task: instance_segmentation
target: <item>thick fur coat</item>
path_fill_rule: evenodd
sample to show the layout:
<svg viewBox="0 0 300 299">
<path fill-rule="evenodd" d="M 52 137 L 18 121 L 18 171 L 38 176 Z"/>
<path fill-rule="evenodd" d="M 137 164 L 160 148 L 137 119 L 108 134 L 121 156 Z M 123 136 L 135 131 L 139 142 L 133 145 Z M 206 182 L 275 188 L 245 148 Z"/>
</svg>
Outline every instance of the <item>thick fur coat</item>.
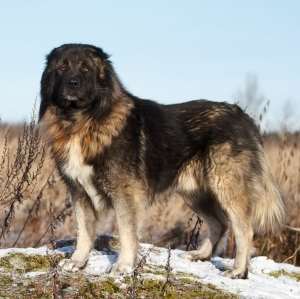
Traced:
<svg viewBox="0 0 300 299">
<path fill-rule="evenodd" d="M 129 93 L 122 85 L 115 72 L 107 54 L 95 46 L 80 44 L 66 44 L 55 49 L 48 55 L 46 67 L 41 80 L 41 94 L 40 119 L 59 169 L 72 194 L 78 226 L 78 236 L 77 247 L 71 259 L 62 261 L 63 268 L 70 270 L 76 270 L 84 266 L 94 241 L 97 221 L 109 208 L 115 208 L 120 237 L 121 246 L 119 258 L 113 270 L 121 272 L 130 271 L 136 262 L 138 246 L 137 233 L 140 212 L 144 206 L 156 200 L 166 200 L 173 195 L 181 196 L 191 208 L 207 222 L 209 229 L 209 234 L 203 241 L 199 249 L 188 253 L 187 257 L 194 259 L 207 259 L 213 254 L 221 254 L 229 225 L 232 227 L 236 242 L 236 255 L 233 269 L 224 274 L 235 279 L 247 277 L 248 262 L 254 233 L 276 230 L 284 218 L 284 207 L 266 162 L 260 135 L 252 119 L 236 105 L 203 100 L 199 100 L 173 105 L 162 105 L 150 100 L 141 99 Z"/>
</svg>

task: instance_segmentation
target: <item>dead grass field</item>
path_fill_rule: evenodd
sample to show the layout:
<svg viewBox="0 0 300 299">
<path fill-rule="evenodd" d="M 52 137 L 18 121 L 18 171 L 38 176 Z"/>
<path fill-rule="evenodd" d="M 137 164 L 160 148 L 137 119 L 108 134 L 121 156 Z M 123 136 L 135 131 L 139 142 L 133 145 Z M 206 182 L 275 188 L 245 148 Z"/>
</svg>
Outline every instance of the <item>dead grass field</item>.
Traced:
<svg viewBox="0 0 300 299">
<path fill-rule="evenodd" d="M 29 172 L 34 174 L 38 168 L 39 162 L 43 164 L 37 176 L 25 177 L 29 184 L 23 183 L 21 190 L 15 182 L 24 179 L 21 165 L 26 165 L 30 156 L 30 150 L 24 153 L 22 160 L 17 163 L 16 176 L 15 181 L 8 182 L 9 169 L 13 167 L 20 139 L 24 132 L 23 125 L 1 124 L 0 129 L 0 201 L 1 205 L 0 218 L 0 246 L 5 247 L 20 246 L 18 247 L 36 246 L 51 242 L 52 239 L 67 238 L 75 236 L 75 224 L 69 196 L 65 187 L 56 171 L 47 149 L 43 157 L 42 147 L 36 147 L 37 154 Z M 205 231 L 205 224 L 201 225 L 194 214 L 179 199 L 173 198 L 169 202 L 157 203 L 148 210 L 145 216 L 141 239 L 162 246 L 170 246 L 180 248 L 191 248 L 196 247 Z M 287 208 L 287 225 L 296 228 L 300 226 L 300 133 L 277 133 L 264 136 L 265 148 L 272 172 L 279 186 Z M 300 233 L 290 228 L 285 228 L 275 236 L 267 236 L 257 237 L 255 242 L 257 255 L 267 255 L 278 261 L 285 261 L 300 265 Z M 99 224 L 98 233 L 116 233 L 113 211 Z M 228 246 L 227 255 L 232 257 L 234 250 L 234 244 L 231 236 Z"/>
</svg>

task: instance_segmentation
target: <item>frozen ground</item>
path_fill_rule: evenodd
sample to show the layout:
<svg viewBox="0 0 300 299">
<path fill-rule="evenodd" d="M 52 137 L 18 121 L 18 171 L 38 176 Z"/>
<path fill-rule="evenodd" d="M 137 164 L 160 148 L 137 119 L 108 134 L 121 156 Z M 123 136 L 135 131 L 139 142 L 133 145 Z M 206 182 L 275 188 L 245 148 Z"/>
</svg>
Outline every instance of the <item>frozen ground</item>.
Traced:
<svg viewBox="0 0 300 299">
<path fill-rule="evenodd" d="M 184 273 L 204 284 L 211 284 L 218 288 L 232 293 L 238 295 L 242 298 L 276 298 L 280 299 L 289 298 L 300 298 L 300 267 L 296 267 L 286 264 L 277 263 L 265 257 L 256 257 L 251 260 L 251 266 L 248 280 L 234 280 L 227 278 L 222 275 L 223 270 L 228 267 L 232 266 L 233 260 L 220 258 L 215 258 L 211 261 L 203 262 L 191 262 L 183 257 L 184 252 L 180 250 L 171 250 L 170 264 L 172 271 L 172 275 L 176 276 L 177 273 Z M 102 276 L 108 272 L 115 261 L 117 257 L 116 253 L 109 251 L 99 251 L 93 250 L 90 254 L 88 263 L 83 273 L 89 276 Z M 165 267 L 168 259 L 168 249 L 160 248 L 147 244 L 142 244 L 140 248 L 140 255 L 146 256 L 146 265 L 154 266 Z M 49 251 L 46 247 L 20 249 L 16 248 L 8 249 L 0 249 L 0 258 L 8 255 L 12 253 L 21 253 L 27 255 L 41 255 L 58 253 L 61 254 L 73 252 L 73 246 L 59 248 L 53 251 Z M 29 275 L 35 275 L 31 272 Z"/>
</svg>

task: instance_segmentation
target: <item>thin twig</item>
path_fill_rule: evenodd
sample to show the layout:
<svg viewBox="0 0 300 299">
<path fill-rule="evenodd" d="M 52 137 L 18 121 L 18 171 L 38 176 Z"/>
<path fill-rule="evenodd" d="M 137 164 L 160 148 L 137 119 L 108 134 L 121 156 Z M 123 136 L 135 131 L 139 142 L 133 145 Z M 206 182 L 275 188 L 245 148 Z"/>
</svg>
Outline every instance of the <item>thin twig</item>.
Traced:
<svg viewBox="0 0 300 299">
<path fill-rule="evenodd" d="M 168 249 L 168 254 L 167 261 L 165 266 L 166 274 L 166 278 L 165 282 L 162 287 L 160 292 L 163 297 L 167 294 L 164 293 L 166 293 L 167 287 L 169 287 L 171 284 L 171 270 L 172 272 L 171 263 L 171 248 L 169 244 Z"/>
<path fill-rule="evenodd" d="M 191 245 L 192 246 L 197 247 L 198 240 L 200 232 L 201 227 L 203 222 L 200 218 L 201 217 L 197 216 L 197 219 L 195 224 L 191 232 L 191 233 L 190 237 L 186 246 L 186 251 L 188 251 Z"/>
<path fill-rule="evenodd" d="M 49 180 L 52 175 L 52 173 L 48 178 L 47 180 L 40 190 L 40 191 L 35 200 L 29 211 L 25 221 L 21 229 L 18 234 L 17 238 L 16 239 L 12 245 L 12 247 L 15 247 L 17 244 L 27 225 L 32 216 L 33 211 L 35 211 L 40 203 L 40 201 L 43 195 L 43 192 L 45 188 L 49 183 Z"/>
<path fill-rule="evenodd" d="M 298 232 L 300 233 L 300 228 L 294 227 L 288 225 L 284 225 L 285 228 L 291 231 Z"/>
<path fill-rule="evenodd" d="M 147 258 L 149 255 L 151 251 L 151 249 L 149 249 L 141 258 L 138 263 L 135 267 L 132 274 L 131 279 L 131 284 L 127 292 L 128 293 L 130 298 L 132 299 L 136 299 L 137 297 L 137 285 L 140 280 L 141 274 L 146 263 Z"/>
<path fill-rule="evenodd" d="M 51 231 L 58 223 L 62 223 L 66 220 L 64 219 L 71 214 L 71 206 L 68 202 L 63 209 L 55 216 L 51 217 L 52 218 L 49 224 L 44 232 L 39 239 L 35 242 L 34 247 L 37 247 L 45 236 L 46 236 L 50 229 Z"/>
</svg>

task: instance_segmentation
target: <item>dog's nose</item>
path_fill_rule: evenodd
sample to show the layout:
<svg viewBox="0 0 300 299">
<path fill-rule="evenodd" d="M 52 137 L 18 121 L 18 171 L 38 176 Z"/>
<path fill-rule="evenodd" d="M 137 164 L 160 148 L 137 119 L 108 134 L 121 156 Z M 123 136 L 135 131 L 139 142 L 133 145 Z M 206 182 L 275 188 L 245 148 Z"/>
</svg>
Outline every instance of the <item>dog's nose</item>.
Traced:
<svg viewBox="0 0 300 299">
<path fill-rule="evenodd" d="M 70 79 L 68 83 L 69 87 L 73 88 L 77 88 L 80 87 L 80 83 L 79 79 L 73 78 L 71 79 Z"/>
</svg>

